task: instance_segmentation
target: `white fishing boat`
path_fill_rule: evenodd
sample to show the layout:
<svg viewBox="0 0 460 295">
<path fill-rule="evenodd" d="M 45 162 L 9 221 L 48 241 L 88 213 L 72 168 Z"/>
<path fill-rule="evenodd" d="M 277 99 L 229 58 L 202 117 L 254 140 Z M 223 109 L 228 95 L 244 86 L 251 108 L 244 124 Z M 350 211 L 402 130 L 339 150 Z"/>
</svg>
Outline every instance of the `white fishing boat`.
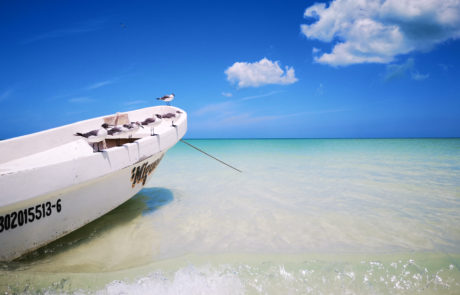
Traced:
<svg viewBox="0 0 460 295">
<path fill-rule="evenodd" d="M 150 178 L 167 150 L 175 145 L 184 135 L 187 129 L 187 116 L 185 112 L 177 108 L 169 106 L 156 106 L 92 119 L 16 138 L 0 141 L 0 261 L 9 261 L 59 238 L 77 229 L 112 210 L 138 193 Z M 97 129 L 104 123 L 115 125 L 144 120 L 157 114 L 177 113 L 181 116 L 175 119 L 167 116 L 154 130 L 155 134 L 151 134 L 151 128 L 140 128 L 134 133 L 109 136 L 106 140 L 106 148 L 98 152 L 92 143 L 75 134 Z"/>
</svg>

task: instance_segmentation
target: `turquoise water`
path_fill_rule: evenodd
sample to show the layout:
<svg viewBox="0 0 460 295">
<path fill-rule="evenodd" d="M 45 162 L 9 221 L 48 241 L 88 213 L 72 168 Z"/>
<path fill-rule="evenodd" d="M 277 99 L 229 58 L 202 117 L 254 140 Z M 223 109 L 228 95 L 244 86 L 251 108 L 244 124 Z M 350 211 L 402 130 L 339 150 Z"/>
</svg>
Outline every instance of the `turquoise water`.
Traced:
<svg viewBox="0 0 460 295">
<path fill-rule="evenodd" d="M 460 139 L 286 139 L 268 140 L 188 140 L 193 144 L 243 171 L 239 173 L 180 143 L 167 153 L 150 183 L 136 196 L 112 212 L 77 231 L 15 262 L 0 265 L 0 290 L 11 293 L 36 293 L 159 294 L 460 294 Z"/>
</svg>

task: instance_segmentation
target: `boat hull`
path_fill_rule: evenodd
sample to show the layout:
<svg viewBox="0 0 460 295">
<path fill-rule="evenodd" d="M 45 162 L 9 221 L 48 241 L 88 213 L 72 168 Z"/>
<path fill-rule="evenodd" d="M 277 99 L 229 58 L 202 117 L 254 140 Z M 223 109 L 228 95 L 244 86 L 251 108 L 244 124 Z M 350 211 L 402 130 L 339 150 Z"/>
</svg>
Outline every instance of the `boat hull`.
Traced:
<svg viewBox="0 0 460 295">
<path fill-rule="evenodd" d="M 140 130 L 133 139 L 112 138 L 114 145 L 96 153 L 85 140 L 72 134 L 99 126 L 108 118 L 102 117 L 76 123 L 5 141 L 0 142 L 0 261 L 8 261 L 34 250 L 67 234 L 96 219 L 122 204 L 140 191 L 152 175 L 165 153 L 183 137 L 187 129 L 186 113 L 174 126 L 167 122 L 158 127 L 155 136 L 151 136 L 149 130 Z M 138 121 L 153 114 L 175 111 L 175 107 L 151 107 L 129 112 L 124 115 L 132 121 Z"/>
<path fill-rule="evenodd" d="M 111 211 L 138 193 L 149 180 L 165 153 L 160 153 L 130 166 L 115 172 L 79 185 L 26 201 L 9 208 L 3 208 L 0 212 L 0 261 L 11 260 L 51 242 L 77 229 Z"/>
</svg>

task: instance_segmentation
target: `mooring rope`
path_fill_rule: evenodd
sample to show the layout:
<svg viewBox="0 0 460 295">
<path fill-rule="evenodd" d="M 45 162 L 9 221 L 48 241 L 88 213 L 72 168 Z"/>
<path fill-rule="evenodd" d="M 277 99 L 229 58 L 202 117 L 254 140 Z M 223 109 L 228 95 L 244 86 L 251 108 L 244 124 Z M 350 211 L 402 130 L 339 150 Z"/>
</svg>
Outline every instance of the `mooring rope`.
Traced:
<svg viewBox="0 0 460 295">
<path fill-rule="evenodd" d="M 199 151 L 204 154 L 210 157 L 227 166 L 241 173 L 242 171 L 228 164 L 213 156 L 209 154 L 195 146 L 181 139 L 180 141 Z"/>
</svg>

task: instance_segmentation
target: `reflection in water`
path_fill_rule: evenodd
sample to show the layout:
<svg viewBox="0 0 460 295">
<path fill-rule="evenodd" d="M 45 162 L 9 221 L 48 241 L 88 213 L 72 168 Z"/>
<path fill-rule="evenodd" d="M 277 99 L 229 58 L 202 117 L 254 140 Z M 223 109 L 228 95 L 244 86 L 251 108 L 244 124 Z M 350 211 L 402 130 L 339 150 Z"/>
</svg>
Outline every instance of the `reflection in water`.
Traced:
<svg viewBox="0 0 460 295">
<path fill-rule="evenodd" d="M 163 188 L 145 188 L 138 193 L 134 198 L 140 198 L 144 197 L 143 199 L 145 202 L 146 207 L 141 214 L 146 215 L 152 213 L 161 207 L 171 202 L 174 198 L 172 193 L 170 190 Z"/>
<path fill-rule="evenodd" d="M 73 255 L 72 251 L 79 253 L 78 248 L 82 248 L 89 244 L 97 244 L 99 237 L 111 235 L 123 228 L 126 235 L 130 235 L 129 229 L 131 224 L 138 218 L 147 215 L 152 214 L 160 208 L 173 200 L 173 195 L 170 190 L 163 188 L 145 188 L 129 200 L 115 209 L 77 230 L 45 246 L 11 262 L 2 264 L 2 268 L 10 270 L 19 269 L 26 269 L 33 265 L 45 263 L 53 262 L 54 258 L 64 255 Z M 99 251 L 96 249 L 90 249 L 93 251 Z"/>
</svg>

